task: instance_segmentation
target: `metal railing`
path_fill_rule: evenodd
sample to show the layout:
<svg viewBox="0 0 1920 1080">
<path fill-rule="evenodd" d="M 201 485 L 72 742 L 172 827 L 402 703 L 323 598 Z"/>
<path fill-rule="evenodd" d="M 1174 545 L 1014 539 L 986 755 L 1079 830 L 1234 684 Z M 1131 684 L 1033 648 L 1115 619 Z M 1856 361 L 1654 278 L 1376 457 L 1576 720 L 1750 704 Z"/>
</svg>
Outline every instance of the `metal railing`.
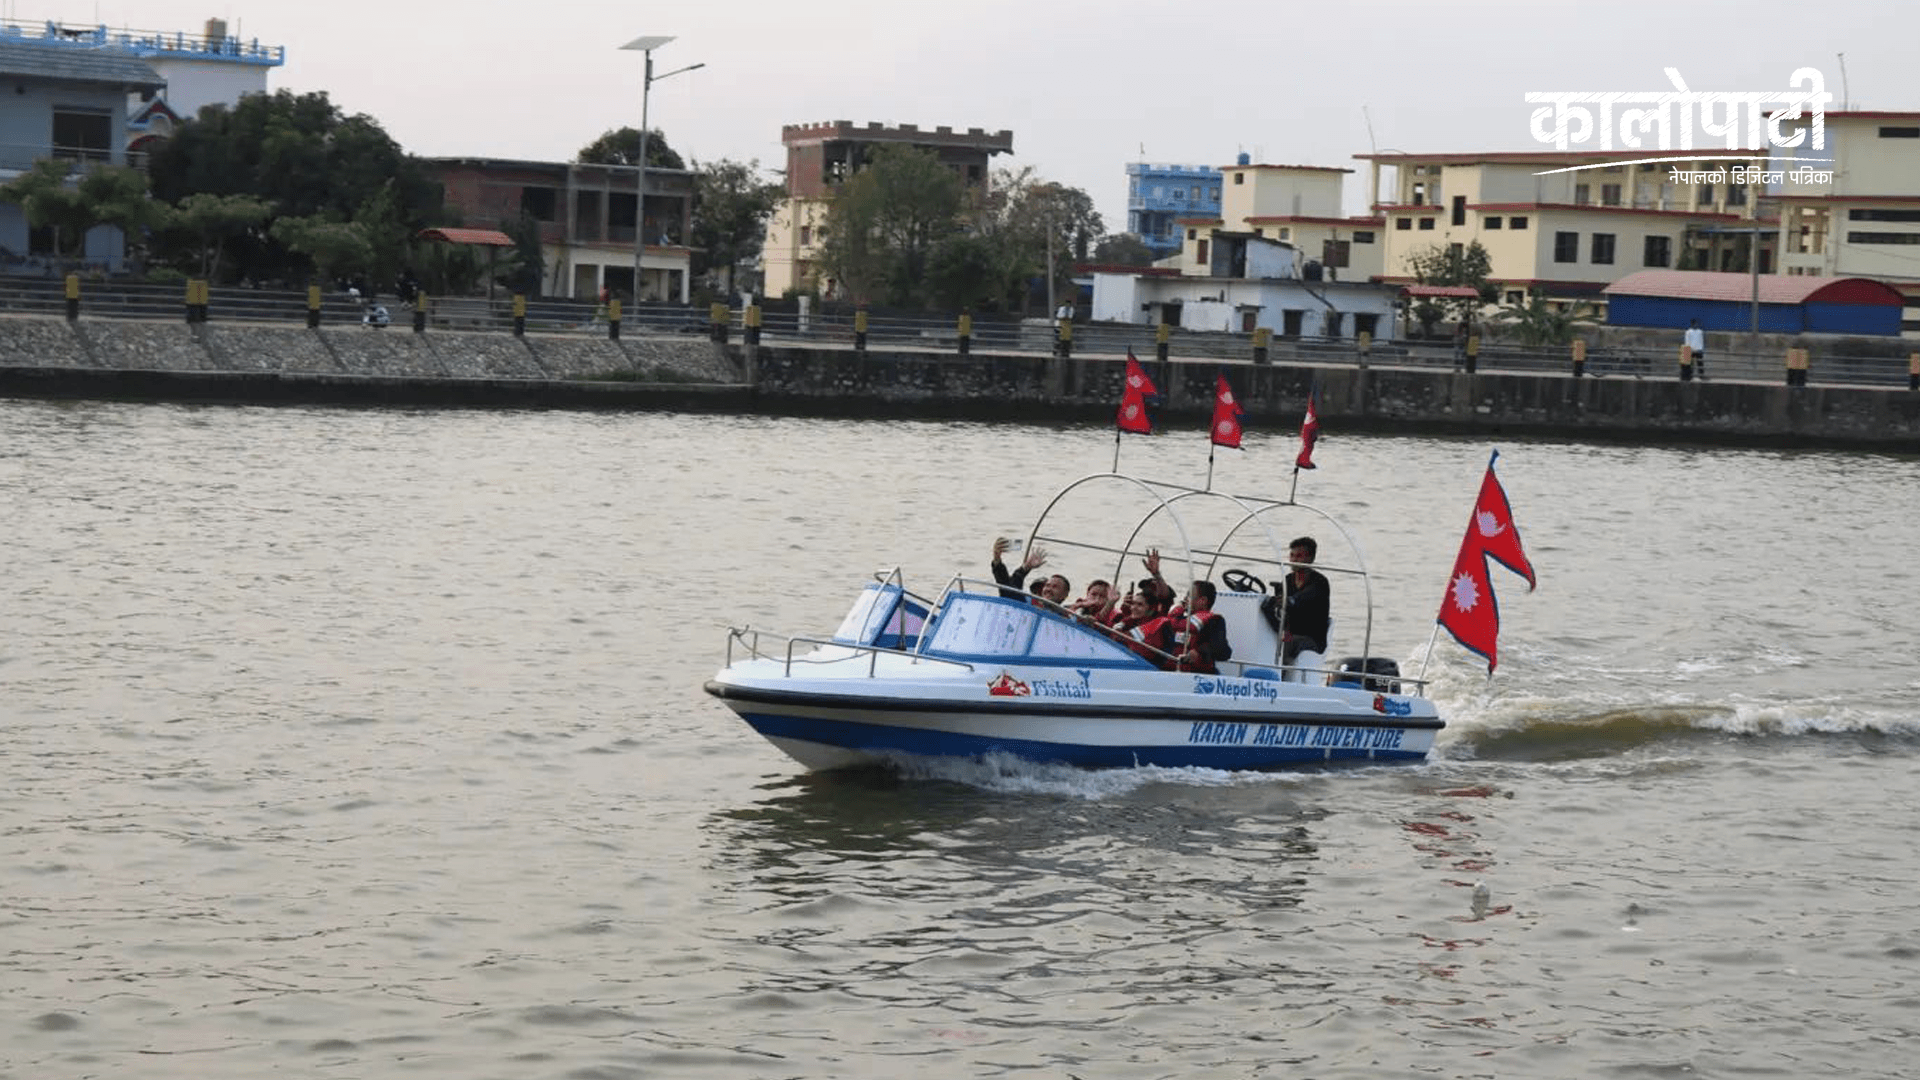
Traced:
<svg viewBox="0 0 1920 1080">
<path fill-rule="evenodd" d="M 1274 336 L 1267 340 L 1266 364 L 1454 369 L 1467 367 L 1465 352 L 1450 339 L 1383 339 L 1364 348 L 1353 338 Z M 0 248 L 0 313 L 58 315 L 67 312 L 65 277 L 72 261 L 22 255 Z M 82 281 L 82 317 L 172 320 L 184 317 L 186 285 Z M 865 318 L 865 348 L 872 353 L 956 355 L 962 342 L 958 318 L 890 315 Z M 860 345 L 856 313 L 837 310 L 803 315 L 787 310 L 760 313 L 760 344 L 851 351 Z M 1808 385 L 1904 388 L 1911 382 L 1911 360 L 1905 355 L 1820 353 L 1808 357 Z M 211 289 L 208 314 L 212 320 L 248 323 L 299 323 L 308 317 L 308 296 L 303 290 Z M 1057 351 L 1057 328 L 1051 320 L 973 319 L 968 352 L 982 356 L 1046 357 Z M 1584 371 L 1592 379 L 1679 380 L 1678 346 L 1611 346 L 1588 347 Z M 1156 359 L 1156 327 L 1135 324 L 1075 323 L 1071 354 L 1079 359 L 1114 360 L 1132 351 L 1142 362 Z M 432 297 L 426 322 L 430 328 L 485 331 L 513 329 L 514 297 L 498 293 L 492 297 Z M 525 328 L 531 332 L 604 335 L 609 331 L 606 308 L 586 299 L 532 298 L 525 301 Z M 1176 330 L 1169 335 L 1169 360 L 1240 365 L 1257 363 L 1254 334 Z M 1490 343 L 1479 348 L 1474 367 L 1486 373 L 1573 374 L 1571 348 Z M 623 332 L 711 336 L 716 328 L 710 308 L 650 302 L 624 307 Z M 1785 355 L 1715 351 L 1696 370 L 1707 381 L 1780 383 L 1787 370 Z M 321 300 L 322 325 L 360 323 L 369 308 L 350 294 L 329 290 Z M 727 307 L 724 326 L 730 341 L 747 329 L 747 310 Z M 413 309 L 396 299 L 384 302 L 396 327 L 409 323 Z"/>
</svg>

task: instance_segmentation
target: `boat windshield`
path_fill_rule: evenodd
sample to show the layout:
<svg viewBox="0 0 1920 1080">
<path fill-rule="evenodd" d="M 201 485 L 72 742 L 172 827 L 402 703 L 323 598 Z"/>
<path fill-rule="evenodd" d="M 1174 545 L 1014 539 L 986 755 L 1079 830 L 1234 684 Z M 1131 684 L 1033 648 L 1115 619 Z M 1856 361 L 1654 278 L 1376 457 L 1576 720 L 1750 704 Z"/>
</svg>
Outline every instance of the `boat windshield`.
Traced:
<svg viewBox="0 0 1920 1080">
<path fill-rule="evenodd" d="M 869 645 L 887 648 L 910 648 L 917 639 L 926 619 L 926 608 L 906 597 L 901 586 L 890 582 L 870 582 L 864 588 L 832 637 L 837 644 Z"/>
<path fill-rule="evenodd" d="M 925 651 L 931 654 L 962 657 L 1025 658 L 1037 662 L 1070 661 L 1131 667 L 1148 666 L 1145 661 L 1101 634 L 1057 616 L 1048 615 L 1026 603 L 988 595 L 950 592 L 942 603 Z"/>
</svg>

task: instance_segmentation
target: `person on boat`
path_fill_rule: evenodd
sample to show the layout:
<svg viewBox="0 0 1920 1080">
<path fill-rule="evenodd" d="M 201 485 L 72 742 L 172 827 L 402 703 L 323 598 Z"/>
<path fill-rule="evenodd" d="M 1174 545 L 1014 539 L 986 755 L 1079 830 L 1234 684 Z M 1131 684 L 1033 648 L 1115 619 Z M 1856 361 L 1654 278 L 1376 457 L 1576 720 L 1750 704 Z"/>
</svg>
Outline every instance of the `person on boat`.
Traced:
<svg viewBox="0 0 1920 1080">
<path fill-rule="evenodd" d="M 1276 589 L 1278 595 L 1263 600 L 1261 609 L 1271 626 L 1280 632 L 1283 646 L 1283 663 L 1291 664 L 1302 650 L 1324 654 L 1330 625 L 1330 584 L 1327 578 L 1310 566 L 1317 554 L 1317 543 L 1312 537 L 1303 536 L 1290 541 L 1288 557 L 1291 570 Z"/>
<path fill-rule="evenodd" d="M 1054 574 L 1044 580 L 1034 592 L 1049 604 L 1046 605 L 1056 611 L 1064 610 L 1071 592 L 1070 581 L 1062 575 Z"/>
<path fill-rule="evenodd" d="M 1103 580 L 1096 580 L 1089 584 L 1085 594 L 1068 607 L 1075 614 L 1089 619 L 1101 617 L 1111 610 L 1115 603 L 1110 584 Z"/>
<path fill-rule="evenodd" d="M 1219 662 L 1231 659 L 1232 651 L 1226 635 L 1225 619 L 1212 609 L 1217 597 L 1217 589 L 1211 581 L 1197 580 L 1192 583 L 1183 607 L 1174 617 L 1175 638 L 1173 652 L 1177 661 L 1177 670 L 1206 674 L 1217 674 Z"/>
<path fill-rule="evenodd" d="M 1124 604 L 1117 605 L 1118 619 L 1110 624 L 1102 624 L 1103 629 L 1135 654 L 1164 669 L 1170 665 L 1168 657 L 1173 647 L 1174 620 L 1167 614 L 1166 607 L 1152 590 L 1142 589 L 1129 594 Z"/>
<path fill-rule="evenodd" d="M 1036 547 L 1029 550 L 1018 569 L 1009 571 L 1003 560 L 1012 543 L 1007 537 L 997 537 L 992 547 L 991 571 L 996 582 L 1001 586 L 1001 596 L 1008 599 L 1023 600 L 1027 597 L 1023 591 L 1028 573 L 1046 563 L 1046 549 Z M 1038 588 L 1033 593 L 1038 596 Z"/>
</svg>

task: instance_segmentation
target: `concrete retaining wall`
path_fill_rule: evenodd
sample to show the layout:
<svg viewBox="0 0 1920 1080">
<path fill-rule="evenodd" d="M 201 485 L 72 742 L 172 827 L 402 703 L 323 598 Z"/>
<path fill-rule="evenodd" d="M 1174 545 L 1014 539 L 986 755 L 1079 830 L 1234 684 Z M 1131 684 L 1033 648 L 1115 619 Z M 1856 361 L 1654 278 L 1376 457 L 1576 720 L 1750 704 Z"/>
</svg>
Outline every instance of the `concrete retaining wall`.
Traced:
<svg viewBox="0 0 1920 1080">
<path fill-rule="evenodd" d="M 1124 367 L 1119 358 L 959 355 L 926 351 L 859 354 L 847 349 L 721 346 L 687 335 L 635 335 L 618 342 L 592 336 L 323 327 L 174 323 L 0 316 L 0 395 L 28 397 L 576 408 L 669 408 L 1112 423 Z M 1897 389 L 1688 382 L 1667 378 L 1574 378 L 1562 373 L 1476 373 L 1430 368 L 1227 364 L 1253 428 L 1296 430 L 1308 393 L 1318 387 L 1321 415 L 1329 426 L 1349 430 L 1853 447 L 1920 454 L 1920 393 Z M 1165 399 L 1155 412 L 1162 426 L 1204 427 L 1218 361 L 1147 365 Z"/>
</svg>

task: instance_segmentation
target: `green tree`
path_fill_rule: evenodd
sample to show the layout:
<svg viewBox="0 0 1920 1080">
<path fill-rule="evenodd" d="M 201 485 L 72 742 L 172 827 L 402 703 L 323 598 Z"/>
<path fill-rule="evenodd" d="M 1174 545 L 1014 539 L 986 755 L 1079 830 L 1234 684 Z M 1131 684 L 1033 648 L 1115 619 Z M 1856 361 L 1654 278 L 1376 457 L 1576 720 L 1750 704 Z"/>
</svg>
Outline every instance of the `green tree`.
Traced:
<svg viewBox="0 0 1920 1080">
<path fill-rule="evenodd" d="M 1051 269 L 1053 294 L 1066 294 L 1071 292 L 1074 262 L 1086 261 L 1096 241 L 1105 233 L 1104 222 L 1086 191 L 1047 181 L 1033 181 L 1018 184 L 1010 193 L 1007 210 L 1010 238 L 1026 247 L 1022 254 L 1037 266 Z M 1028 298 L 1022 295 L 1022 308 L 1024 312 Z M 1043 288 L 1046 274 L 1042 273 Z"/>
<path fill-rule="evenodd" d="M 1005 299 L 1005 277 L 1001 267 L 1001 253 L 990 239 L 969 233 L 961 233 L 950 237 L 935 247 L 930 258 L 927 276 L 928 299 L 941 309 L 948 311 L 967 311 L 990 304 L 997 304 Z"/>
<path fill-rule="evenodd" d="M 1140 238 L 1130 233 L 1120 233 L 1106 236 L 1099 241 L 1094 250 L 1093 261 L 1102 264 L 1146 267 L 1152 265 L 1154 258 L 1153 250 Z"/>
<path fill-rule="evenodd" d="M 377 209 L 385 216 L 376 226 L 395 235 L 366 236 L 378 250 L 391 251 L 441 213 L 441 192 L 418 161 L 408 155 L 369 116 L 346 116 L 321 92 L 297 95 L 284 91 L 244 96 L 236 104 L 211 104 L 182 124 L 153 156 L 150 168 L 155 196 L 173 205 L 194 194 L 254 197 L 269 204 L 273 218 L 320 218 L 337 224 L 355 220 L 382 191 L 390 192 L 391 203 Z M 226 274 L 228 279 L 293 280 L 301 275 L 310 259 L 286 246 L 271 227 L 228 236 Z M 196 251 L 172 251 L 174 262 L 190 262 Z"/>
<path fill-rule="evenodd" d="M 148 197 L 146 176 L 137 169 L 119 165 L 95 164 L 76 175 L 74 162 L 64 159 L 47 158 L 36 161 L 29 169 L 0 188 L 0 197 L 20 206 L 30 226 L 52 228 L 58 255 L 74 258 L 83 256 L 86 232 L 105 224 L 120 228 L 131 246 L 141 243 L 145 227 L 155 219 L 155 209 Z"/>
<path fill-rule="evenodd" d="M 323 281 L 334 281 L 364 269 L 373 258 L 373 248 L 363 227 L 358 224 L 330 221 L 322 215 L 304 217 L 283 217 L 274 222 L 270 231 L 273 240 L 306 261 L 311 268 L 313 277 Z"/>
<path fill-rule="evenodd" d="M 857 302 L 881 296 L 898 305 L 924 300 L 927 263 L 936 245 L 957 231 L 965 201 L 964 187 L 958 176 L 931 152 L 908 147 L 877 147 L 869 165 L 841 183 L 828 208 L 822 262 L 827 271 L 844 283 Z"/>
<path fill-rule="evenodd" d="M 639 159 L 640 132 L 638 128 L 628 126 L 605 132 L 578 152 L 575 160 L 579 163 L 634 167 Z M 679 170 L 687 168 L 681 155 L 672 149 L 663 133 L 658 129 L 649 129 L 646 152 L 648 167 Z"/>
<path fill-rule="evenodd" d="M 724 282 L 715 282 L 729 292 L 734 290 L 739 265 L 753 260 L 761 250 L 766 223 L 783 195 L 782 184 L 762 178 L 757 160 L 745 163 L 725 159 L 709 163 L 695 163 L 695 183 L 692 216 L 693 275 L 711 280 L 724 274 Z"/>
<path fill-rule="evenodd" d="M 1556 306 L 1548 301 L 1543 291 L 1536 288 L 1529 291 L 1526 303 L 1507 305 L 1492 317 L 1494 321 L 1524 344 L 1534 346 L 1571 344 L 1579 327 L 1592 324 L 1592 318 L 1585 314 L 1575 314 L 1571 304 Z"/>
<path fill-rule="evenodd" d="M 164 219 L 163 234 L 183 234 L 187 239 L 169 235 L 167 244 L 177 250 L 195 250 L 198 275 L 212 279 L 217 277 L 227 242 L 238 237 L 256 237 L 270 216 L 273 208 L 265 200 L 249 196 L 200 193 L 185 197 Z"/>
<path fill-rule="evenodd" d="M 1407 263 L 1419 284 L 1445 286 L 1467 286 L 1476 290 L 1477 296 L 1470 298 L 1451 299 L 1443 302 L 1421 301 L 1412 305 L 1411 314 L 1421 325 L 1423 335 L 1430 335 L 1434 324 L 1451 314 L 1457 321 L 1466 322 L 1482 307 L 1496 302 L 1499 297 L 1498 287 L 1490 283 L 1491 259 L 1482 245 L 1476 240 L 1462 248 L 1435 244 L 1409 254 Z"/>
</svg>

